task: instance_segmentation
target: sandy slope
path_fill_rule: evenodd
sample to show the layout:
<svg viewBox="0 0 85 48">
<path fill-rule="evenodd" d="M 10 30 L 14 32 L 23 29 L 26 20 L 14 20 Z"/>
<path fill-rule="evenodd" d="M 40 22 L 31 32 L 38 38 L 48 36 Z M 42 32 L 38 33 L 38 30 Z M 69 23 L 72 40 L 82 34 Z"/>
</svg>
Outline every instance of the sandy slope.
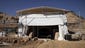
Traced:
<svg viewBox="0 0 85 48">
<path fill-rule="evenodd" d="M 0 47 L 1 48 L 85 48 L 85 41 L 63 41 L 51 40 L 45 42 L 37 40 L 38 41 L 33 41 L 25 43 L 27 44 L 17 45 L 8 46 Z"/>
<path fill-rule="evenodd" d="M 39 46 L 37 47 L 40 48 L 85 48 L 85 41 L 50 41 L 46 42 L 42 44 Z"/>
</svg>

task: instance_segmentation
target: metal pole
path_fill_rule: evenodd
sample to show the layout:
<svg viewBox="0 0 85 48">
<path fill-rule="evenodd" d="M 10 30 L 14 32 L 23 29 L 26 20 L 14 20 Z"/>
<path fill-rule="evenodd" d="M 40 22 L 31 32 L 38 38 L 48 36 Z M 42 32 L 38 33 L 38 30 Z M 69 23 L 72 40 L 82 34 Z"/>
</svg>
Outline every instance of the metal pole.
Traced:
<svg viewBox="0 0 85 48">
<path fill-rule="evenodd" d="M 3 23 L 2 30 L 3 30 L 5 29 L 3 29 L 5 25 L 4 24 L 4 20 L 2 20 L 2 25 Z M 3 31 L 2 32 L 2 38 L 3 36 Z M 3 16 L 4 16 L 3 12 L 2 15 Z"/>
<path fill-rule="evenodd" d="M 81 32 L 81 22 L 80 11 L 79 12 L 79 25 L 80 31 L 78 32 Z"/>
<path fill-rule="evenodd" d="M 33 30 L 33 39 L 34 37 L 34 26 L 32 26 Z"/>
<path fill-rule="evenodd" d="M 36 26 L 37 32 L 37 39 L 38 37 L 38 26 Z"/>
<path fill-rule="evenodd" d="M 5 33 L 6 31 L 8 36 L 8 31 L 6 25 L 6 18 L 4 17 L 4 28 L 6 29 Z M 5 15 L 6 17 L 6 12 Z M 2 15 L 4 16 L 4 14 Z"/>
</svg>

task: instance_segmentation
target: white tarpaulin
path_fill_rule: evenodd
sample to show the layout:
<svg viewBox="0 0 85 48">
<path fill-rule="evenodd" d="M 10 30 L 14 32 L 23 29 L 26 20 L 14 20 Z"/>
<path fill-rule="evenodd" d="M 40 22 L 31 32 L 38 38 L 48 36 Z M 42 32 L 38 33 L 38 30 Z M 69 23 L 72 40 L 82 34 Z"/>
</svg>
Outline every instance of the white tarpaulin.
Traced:
<svg viewBox="0 0 85 48">
<path fill-rule="evenodd" d="M 19 18 L 19 23 L 20 21 L 23 25 L 34 26 L 44 26 L 55 25 L 64 24 L 63 18 L 60 17 L 62 16 L 56 15 L 49 15 L 37 14 L 33 14 L 31 15 L 24 16 L 21 18 Z"/>
</svg>

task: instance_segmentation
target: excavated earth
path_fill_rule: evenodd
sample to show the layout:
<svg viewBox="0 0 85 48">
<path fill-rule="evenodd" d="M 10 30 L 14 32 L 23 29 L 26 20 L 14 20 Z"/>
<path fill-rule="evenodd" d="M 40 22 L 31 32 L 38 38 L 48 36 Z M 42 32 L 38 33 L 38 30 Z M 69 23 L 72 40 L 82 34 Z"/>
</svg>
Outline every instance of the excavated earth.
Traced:
<svg viewBox="0 0 85 48">
<path fill-rule="evenodd" d="M 41 40 L 37 40 L 35 41 L 30 41 L 19 44 L 19 43 L 8 45 L 4 46 L 6 45 L 2 45 L 2 47 L 0 44 L 0 48 L 85 48 L 85 41 L 81 40 L 82 41 L 64 41 L 52 40 L 45 41 Z"/>
</svg>

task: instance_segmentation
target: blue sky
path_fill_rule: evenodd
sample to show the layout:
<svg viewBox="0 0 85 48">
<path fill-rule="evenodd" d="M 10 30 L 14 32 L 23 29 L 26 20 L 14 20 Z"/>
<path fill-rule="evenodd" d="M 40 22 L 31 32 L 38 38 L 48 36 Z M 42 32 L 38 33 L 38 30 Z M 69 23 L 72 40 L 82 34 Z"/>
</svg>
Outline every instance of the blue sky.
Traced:
<svg viewBox="0 0 85 48">
<path fill-rule="evenodd" d="M 19 10 L 25 9 L 33 7 L 46 6 L 54 7 L 59 8 L 61 8 L 74 11 L 75 13 L 76 11 L 77 15 L 80 10 L 80 15 L 84 17 L 85 17 L 85 0 L 0 0 L 0 11 L 5 12 L 11 15 L 15 16 L 16 15 L 16 11 Z"/>
</svg>

